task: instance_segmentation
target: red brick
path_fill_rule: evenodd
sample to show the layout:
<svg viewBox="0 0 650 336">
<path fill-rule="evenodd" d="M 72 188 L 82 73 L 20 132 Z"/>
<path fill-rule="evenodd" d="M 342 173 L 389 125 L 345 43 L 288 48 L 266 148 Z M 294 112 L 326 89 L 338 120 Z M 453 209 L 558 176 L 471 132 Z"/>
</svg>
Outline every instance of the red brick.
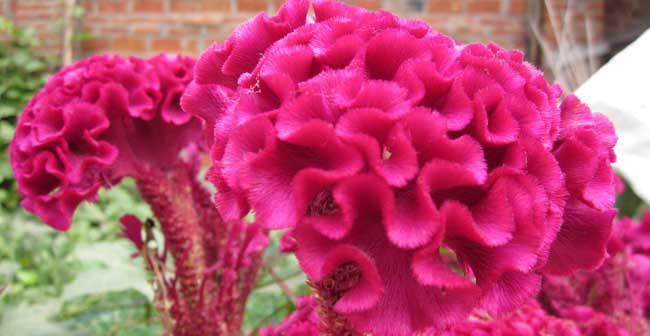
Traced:
<svg viewBox="0 0 650 336">
<path fill-rule="evenodd" d="M 461 12 L 463 9 L 462 2 L 457 0 L 429 0 L 428 5 L 429 11 L 435 13 L 442 12 L 447 13 L 452 12 Z"/>
<path fill-rule="evenodd" d="M 196 7 L 196 2 L 191 0 L 170 0 L 170 8 L 172 12 L 191 12 L 196 11 L 197 5 Z"/>
<path fill-rule="evenodd" d="M 181 44 L 179 39 L 169 38 L 171 39 L 157 39 L 152 41 L 152 49 L 157 52 L 173 52 L 177 53 L 181 51 Z"/>
<path fill-rule="evenodd" d="M 376 0 L 353 0 L 355 1 L 350 1 L 350 4 L 367 9 L 372 10 L 376 10 L 381 8 L 381 4 L 380 1 Z"/>
<path fill-rule="evenodd" d="M 95 38 L 91 38 L 93 39 L 86 40 L 81 42 L 81 47 L 84 51 L 85 52 L 89 52 L 87 51 L 94 52 L 105 51 L 109 49 L 110 47 L 110 42 L 104 39 Z"/>
<path fill-rule="evenodd" d="M 471 0 L 468 4 L 468 11 L 474 13 L 474 12 L 487 13 L 496 13 L 500 12 L 501 6 L 501 0 Z"/>
<path fill-rule="evenodd" d="M 143 52 L 145 47 L 144 41 L 142 38 L 132 37 L 119 37 L 114 39 L 111 44 L 111 48 L 113 51 L 128 52 L 131 54 L 134 54 Z"/>
<path fill-rule="evenodd" d="M 101 0 L 97 1 L 97 10 L 102 14 L 107 13 L 123 13 L 127 12 L 127 8 L 128 2 L 124 0 Z"/>
<path fill-rule="evenodd" d="M 188 55 L 195 55 L 199 54 L 202 50 L 199 49 L 199 41 L 196 39 L 190 38 L 183 40 L 182 47 L 182 53 Z"/>
<path fill-rule="evenodd" d="M 239 11 L 248 12 L 255 12 L 266 11 L 267 9 L 267 5 L 266 1 L 262 0 L 238 0 L 237 5 L 239 6 L 237 7 Z"/>
<path fill-rule="evenodd" d="M 203 10 L 208 11 L 229 11 L 230 9 L 230 1 L 228 0 L 199 0 L 198 2 L 200 3 Z"/>
<path fill-rule="evenodd" d="M 139 12 L 162 12 L 164 8 L 163 1 L 164 0 L 135 0 L 133 1 L 134 11 Z"/>
<path fill-rule="evenodd" d="M 518 15 L 522 14 L 526 12 L 528 8 L 528 1 L 526 0 L 511 0 L 510 5 L 510 7 L 508 13 Z"/>
<path fill-rule="evenodd" d="M 219 12 L 224 12 L 229 11 L 230 7 L 230 0 L 170 0 L 170 8 L 172 12 L 202 12 L 206 11 Z"/>
<path fill-rule="evenodd" d="M 135 22 L 131 24 L 127 25 L 132 28 L 134 33 L 137 35 L 138 34 L 142 34 L 159 33 L 161 29 L 161 24 L 157 22 L 145 21 L 141 21 L 143 22 Z"/>
</svg>

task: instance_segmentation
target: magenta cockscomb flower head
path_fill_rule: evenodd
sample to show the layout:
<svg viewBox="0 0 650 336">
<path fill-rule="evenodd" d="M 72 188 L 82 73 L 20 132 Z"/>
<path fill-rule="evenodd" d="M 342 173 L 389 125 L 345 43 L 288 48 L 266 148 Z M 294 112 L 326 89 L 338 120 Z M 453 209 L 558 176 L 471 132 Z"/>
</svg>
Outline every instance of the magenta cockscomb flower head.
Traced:
<svg viewBox="0 0 650 336">
<path fill-rule="evenodd" d="M 45 87 L 33 98 L 20 116 L 15 135 L 10 148 L 10 160 L 18 181 L 19 191 L 24 198 L 22 206 L 41 217 L 48 225 L 60 230 L 68 229 L 75 209 L 82 200 L 92 200 L 101 186 L 110 186 L 125 176 L 136 176 L 143 173 L 143 167 L 167 165 L 177 160 L 179 151 L 186 146 L 199 140 L 200 122 L 180 108 L 180 98 L 192 76 L 193 60 L 185 57 L 162 55 L 146 60 L 107 55 L 89 58 L 64 68 L 50 78 Z"/>
<path fill-rule="evenodd" d="M 650 332 L 650 326 L 646 320 L 650 315 L 650 212 L 639 222 L 629 218 L 625 218 L 615 221 L 608 247 L 608 251 L 611 256 L 598 270 L 591 272 L 578 272 L 570 277 L 548 277 L 544 279 L 541 297 L 548 305 L 560 315 L 565 316 L 574 306 L 581 305 L 588 306 L 599 312 L 607 315 L 625 327 L 633 335 L 644 335 Z"/>
<path fill-rule="evenodd" d="M 253 210 L 257 221 L 269 228 L 291 228 L 298 260 L 322 299 L 359 331 L 381 334 L 410 334 L 433 326 L 441 327 L 462 319 L 477 306 L 495 314 L 513 309 L 538 292 L 542 273 L 563 274 L 599 266 L 606 255 L 606 245 L 613 216 L 614 191 L 611 164 L 616 137 L 610 122 L 569 95 L 559 107 L 560 87 L 546 83 L 542 73 L 523 60 L 523 54 L 491 44 L 463 45 L 417 21 L 401 19 L 387 12 L 371 12 L 332 1 L 314 1 L 314 22 L 305 23 L 308 1 L 288 1 L 273 18 L 262 14 L 239 27 L 225 43 L 212 46 L 197 61 L 194 80 L 183 97 L 182 106 L 214 127 L 211 179 L 218 189 L 216 203 L 223 215 L 234 220 Z"/>
<path fill-rule="evenodd" d="M 597 312 L 590 308 L 582 306 L 573 307 L 566 317 L 560 318 L 547 313 L 536 301 L 531 300 L 513 313 L 498 319 L 494 319 L 488 316 L 475 313 L 469 321 L 456 325 L 448 331 L 442 332 L 434 331 L 426 335 L 457 336 L 477 336 L 500 335 L 526 336 L 541 335 L 586 336 L 626 336 L 631 335 L 620 325 L 604 314 Z"/>
</svg>

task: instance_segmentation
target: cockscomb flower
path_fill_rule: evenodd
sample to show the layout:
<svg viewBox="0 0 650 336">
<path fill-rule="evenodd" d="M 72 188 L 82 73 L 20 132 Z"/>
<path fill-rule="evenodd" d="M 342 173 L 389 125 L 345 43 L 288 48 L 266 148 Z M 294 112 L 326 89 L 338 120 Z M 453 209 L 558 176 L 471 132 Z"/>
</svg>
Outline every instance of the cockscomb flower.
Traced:
<svg viewBox="0 0 650 336">
<path fill-rule="evenodd" d="M 637 333 L 630 333 L 622 326 L 606 315 L 585 306 L 574 306 L 566 312 L 566 316 L 562 317 L 553 316 L 546 311 L 534 300 L 530 300 L 521 307 L 511 313 L 496 319 L 481 311 L 474 312 L 468 320 L 455 325 L 446 330 L 429 330 L 422 334 L 426 336 L 479 336 L 502 335 L 522 336 L 545 335 L 580 336 L 620 336 L 637 335 Z M 317 313 L 318 303 L 317 299 L 307 296 L 299 299 L 296 310 L 284 319 L 279 325 L 262 328 L 260 332 L 260 336 L 316 336 L 321 335 L 320 328 L 321 321 Z"/>
<path fill-rule="evenodd" d="M 197 61 L 194 80 L 182 98 L 182 106 L 214 128 L 211 180 L 218 189 L 216 204 L 225 217 L 236 220 L 252 210 L 258 222 L 269 228 L 291 228 L 298 260 L 313 286 L 336 299 L 332 308 L 360 332 L 401 335 L 456 323 L 478 306 L 493 314 L 512 310 L 538 292 L 542 273 L 566 275 L 577 269 L 593 269 L 606 257 L 606 245 L 613 217 L 614 190 L 611 164 L 616 136 L 609 120 L 593 113 L 571 94 L 558 106 L 560 87 L 546 83 L 542 73 L 524 61 L 522 52 L 506 50 L 494 44 L 461 44 L 418 21 L 401 19 L 388 12 L 372 12 L 331 1 L 314 1 L 315 20 L 306 23 L 308 1 L 290 0 L 271 18 L 263 13 L 239 27 L 225 43 L 212 45 Z M 329 283 L 341 274 L 343 283 Z"/>
<path fill-rule="evenodd" d="M 188 57 L 161 55 L 146 60 L 107 55 L 93 57 L 64 68 L 52 77 L 21 114 L 10 150 L 11 160 L 25 208 L 41 217 L 48 225 L 60 230 L 68 230 L 75 209 L 81 201 L 94 199 L 99 188 L 111 186 L 128 176 L 134 179 L 141 197 L 150 206 L 164 237 L 164 253 L 150 247 L 152 220 L 147 222 L 144 240 L 141 220 L 131 215 L 122 216 L 123 235 L 133 242 L 155 279 L 155 305 L 159 310 L 167 333 L 178 335 L 230 335 L 238 333 L 243 322 L 245 304 L 262 263 L 262 254 L 268 244 L 267 229 L 240 220 L 224 221 L 211 201 L 211 193 L 200 179 L 201 161 L 205 148 L 201 120 L 182 110 L 180 104 L 181 96 L 192 79 L 194 60 Z M 173 270 L 166 267 L 168 254 L 173 258 Z"/>
<path fill-rule="evenodd" d="M 452 336 L 474 336 L 507 335 L 527 336 L 540 335 L 585 336 L 626 336 L 631 335 L 620 325 L 613 321 L 606 315 L 595 311 L 590 308 L 581 306 L 573 307 L 566 317 L 561 318 L 548 314 L 536 301 L 531 300 L 513 313 L 498 319 L 493 319 L 489 316 L 473 315 L 470 320 L 453 327 L 450 331 L 440 333 L 434 331 L 429 335 Z"/>
<path fill-rule="evenodd" d="M 633 335 L 646 335 L 650 330 L 647 319 L 650 318 L 650 213 L 647 213 L 640 223 L 630 218 L 625 218 L 615 221 L 611 237 L 608 246 L 608 251 L 611 256 L 598 270 L 591 272 L 578 272 L 570 277 L 545 277 L 540 298 L 560 316 L 565 316 L 567 311 L 578 305 L 588 306 L 599 312 L 607 315 L 622 325 Z"/>
<path fill-rule="evenodd" d="M 179 56 L 162 55 L 146 60 L 108 55 L 102 55 L 89 58 L 64 68 L 50 78 L 44 88 L 33 98 L 20 116 L 15 135 L 10 148 L 10 158 L 18 183 L 19 191 L 24 198 L 22 202 L 23 207 L 36 214 L 49 225 L 60 230 L 68 230 L 75 209 L 81 201 L 94 199 L 100 186 L 109 187 L 124 177 L 146 174 L 147 167 L 169 165 L 178 160 L 179 152 L 189 144 L 200 142 L 200 122 L 180 108 L 180 97 L 192 77 L 193 59 Z"/>
</svg>

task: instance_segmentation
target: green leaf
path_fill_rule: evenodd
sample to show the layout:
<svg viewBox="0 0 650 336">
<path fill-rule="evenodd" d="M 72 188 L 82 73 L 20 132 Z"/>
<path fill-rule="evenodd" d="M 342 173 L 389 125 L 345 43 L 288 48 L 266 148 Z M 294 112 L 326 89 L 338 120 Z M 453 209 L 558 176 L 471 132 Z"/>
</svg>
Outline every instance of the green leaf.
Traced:
<svg viewBox="0 0 650 336">
<path fill-rule="evenodd" d="M 69 330 L 61 323 L 54 321 L 53 317 L 56 315 L 60 306 L 60 301 L 52 300 L 36 305 L 30 305 L 24 304 L 7 309 L 3 314 L 0 325 L 0 335 L 18 335 L 41 336 L 76 336 L 82 334 Z"/>
<path fill-rule="evenodd" d="M 35 285 L 38 281 L 38 275 L 35 271 L 25 270 L 18 270 L 20 271 L 16 272 L 16 277 L 23 285 L 27 286 L 31 286 Z"/>
<path fill-rule="evenodd" d="M 89 267 L 78 274 L 76 278 L 63 289 L 62 300 L 70 300 L 85 295 L 111 291 L 136 290 L 148 298 L 153 298 L 153 293 L 151 287 L 147 280 L 147 276 L 141 258 L 134 259 L 130 257 L 134 250 L 132 244 L 125 240 L 115 240 L 95 243 L 81 246 L 73 252 L 72 257 L 76 258 Z"/>
</svg>

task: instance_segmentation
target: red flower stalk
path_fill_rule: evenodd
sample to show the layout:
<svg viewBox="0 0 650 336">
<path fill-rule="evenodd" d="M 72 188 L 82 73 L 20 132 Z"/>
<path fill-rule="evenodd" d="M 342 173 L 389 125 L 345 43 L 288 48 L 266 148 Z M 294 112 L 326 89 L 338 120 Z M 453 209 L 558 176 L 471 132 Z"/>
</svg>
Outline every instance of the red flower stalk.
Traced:
<svg viewBox="0 0 650 336">
<path fill-rule="evenodd" d="M 233 335 L 241 327 L 244 305 L 261 264 L 261 255 L 267 243 L 266 232 L 256 225 L 248 225 L 240 221 L 224 221 L 211 202 L 211 195 L 198 179 L 200 154 L 204 146 L 200 120 L 180 109 L 180 98 L 191 78 L 194 60 L 183 57 L 163 55 L 146 60 L 113 56 L 96 56 L 66 67 L 52 77 L 21 114 L 10 150 L 12 166 L 16 174 L 24 206 L 57 230 L 68 230 L 73 214 L 80 201 L 95 199 L 98 188 L 111 186 L 128 176 L 135 179 L 142 197 L 151 207 L 160 224 L 165 240 L 165 249 L 174 258 L 174 274 L 170 277 L 163 273 L 165 256 L 149 249 L 141 235 L 141 222 L 133 216 L 122 217 L 124 233 L 143 254 L 159 285 L 162 313 L 172 320 L 167 326 L 176 335 Z"/>
<path fill-rule="evenodd" d="M 599 266 L 606 255 L 606 245 L 615 211 L 612 168 L 616 138 L 611 123 L 569 95 L 559 106 L 560 87 L 546 83 L 542 73 L 523 60 L 523 54 L 491 44 L 461 44 L 418 21 L 401 19 L 387 12 L 372 12 L 331 1 L 314 1 L 315 20 L 307 24 L 308 0 L 289 0 L 274 17 L 261 14 L 239 27 L 227 40 L 206 50 L 197 62 L 194 78 L 181 101 L 184 108 L 214 127 L 211 180 L 218 189 L 217 206 L 226 219 L 239 219 L 251 210 L 266 228 L 291 228 L 298 260 L 313 285 L 331 279 L 342 265 L 356 264 L 361 274 L 355 284 L 335 295 L 331 314 L 342 316 L 359 331 L 405 336 L 433 327 L 444 327 L 459 321 L 478 307 L 498 316 L 523 304 L 539 291 L 542 274 L 562 275 Z"/>
</svg>

